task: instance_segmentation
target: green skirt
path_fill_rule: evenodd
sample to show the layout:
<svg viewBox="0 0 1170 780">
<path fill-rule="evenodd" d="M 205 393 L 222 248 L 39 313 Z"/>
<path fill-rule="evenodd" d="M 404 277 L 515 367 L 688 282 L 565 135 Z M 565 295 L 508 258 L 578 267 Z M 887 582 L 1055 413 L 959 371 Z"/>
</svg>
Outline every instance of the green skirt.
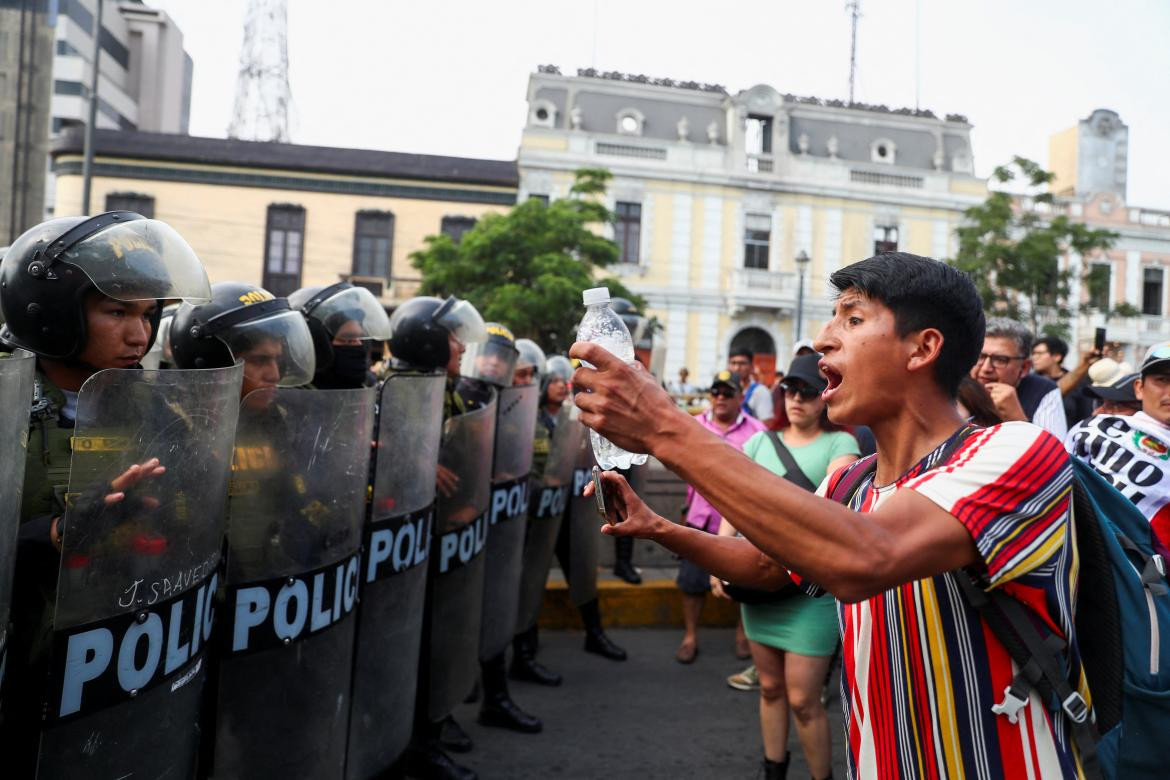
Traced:
<svg viewBox="0 0 1170 780">
<path fill-rule="evenodd" d="M 799 592 L 780 602 L 772 604 L 746 605 L 741 607 L 745 633 L 750 640 L 800 655 L 819 657 L 832 655 L 839 639 L 839 629 L 836 600 L 828 595 L 816 599 Z"/>
</svg>

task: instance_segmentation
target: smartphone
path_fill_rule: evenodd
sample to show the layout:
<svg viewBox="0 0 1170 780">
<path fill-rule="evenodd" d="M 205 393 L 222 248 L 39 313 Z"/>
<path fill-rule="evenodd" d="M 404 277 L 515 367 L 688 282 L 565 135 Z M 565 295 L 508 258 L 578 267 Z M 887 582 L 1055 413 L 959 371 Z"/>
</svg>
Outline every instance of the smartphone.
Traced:
<svg viewBox="0 0 1170 780">
<path fill-rule="evenodd" d="M 1103 351 L 1106 341 L 1106 328 L 1098 327 L 1095 330 L 1094 349 L 1099 353 Z"/>
<path fill-rule="evenodd" d="M 601 477 L 601 469 L 596 464 L 592 468 L 592 477 L 595 489 L 595 495 L 597 510 L 600 516 L 608 522 L 612 523 L 607 515 L 604 497 L 604 492 L 603 483 Z"/>
</svg>

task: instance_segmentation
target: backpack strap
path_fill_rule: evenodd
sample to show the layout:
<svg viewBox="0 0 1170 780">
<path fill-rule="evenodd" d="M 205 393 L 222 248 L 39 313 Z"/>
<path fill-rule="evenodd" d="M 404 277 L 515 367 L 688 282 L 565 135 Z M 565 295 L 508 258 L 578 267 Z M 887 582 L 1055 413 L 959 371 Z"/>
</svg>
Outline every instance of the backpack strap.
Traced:
<svg viewBox="0 0 1170 780">
<path fill-rule="evenodd" d="M 1045 708 L 1051 711 L 1062 710 L 1069 716 L 1085 776 L 1091 780 L 1102 778 L 1102 771 L 1096 759 L 1098 736 L 1095 725 L 1095 717 L 1080 693 L 1073 688 L 1065 671 L 1067 642 L 1036 616 L 1032 610 L 1016 599 L 997 589 L 984 590 L 974 575 L 965 569 L 955 572 L 955 578 L 966 601 L 981 617 L 1007 651 L 1019 670 L 1005 691 L 1003 700 L 991 708 L 998 715 L 1006 715 L 1011 723 L 1016 723 L 1019 711 L 1026 705 L 1030 692 L 1035 690 Z M 1074 476 L 1073 492 L 1084 490 Z M 1076 503 L 1092 512 L 1091 503 L 1084 501 Z M 1084 522 L 1096 522 L 1095 516 L 1090 515 Z"/>
<path fill-rule="evenodd" d="M 815 492 L 817 487 L 800 468 L 790 450 L 784 445 L 777 432 L 772 430 L 765 431 L 772 444 L 780 461 L 784 466 L 786 471 L 784 478 L 800 488 L 810 492 Z"/>
<path fill-rule="evenodd" d="M 865 479 L 876 471 L 876 453 L 857 460 L 840 470 L 831 482 L 828 491 L 828 497 L 835 502 L 846 505 L 850 504 L 861 484 Z"/>
</svg>

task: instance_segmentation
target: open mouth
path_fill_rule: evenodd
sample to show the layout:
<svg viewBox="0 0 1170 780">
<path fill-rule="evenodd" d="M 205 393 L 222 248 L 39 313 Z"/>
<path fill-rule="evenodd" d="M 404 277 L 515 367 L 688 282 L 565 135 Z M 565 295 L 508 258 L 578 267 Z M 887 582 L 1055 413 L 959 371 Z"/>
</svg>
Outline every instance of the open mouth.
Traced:
<svg viewBox="0 0 1170 780">
<path fill-rule="evenodd" d="M 843 381 L 841 373 L 832 367 L 822 361 L 819 365 L 820 370 L 825 377 L 828 383 L 821 395 L 822 400 L 828 402 L 838 389 Z"/>
</svg>

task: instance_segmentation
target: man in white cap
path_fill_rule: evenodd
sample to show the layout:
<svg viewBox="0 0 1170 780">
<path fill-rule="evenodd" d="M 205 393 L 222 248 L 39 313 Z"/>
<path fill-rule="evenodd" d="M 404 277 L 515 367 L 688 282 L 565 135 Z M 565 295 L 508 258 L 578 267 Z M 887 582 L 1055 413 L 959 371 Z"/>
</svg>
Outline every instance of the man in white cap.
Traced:
<svg viewBox="0 0 1170 780">
<path fill-rule="evenodd" d="M 1069 432 L 1065 445 L 1070 454 L 1083 460 L 1104 476 L 1145 514 L 1163 545 L 1170 543 L 1170 341 L 1151 347 L 1145 356 L 1139 374 L 1132 377 L 1133 396 L 1141 405 L 1141 410 L 1130 416 L 1099 414 L 1082 421 Z M 1125 378 L 1119 378 L 1113 384 L 1125 384 Z"/>
<path fill-rule="evenodd" d="M 1089 385 L 1085 386 L 1085 394 L 1096 402 L 1092 415 L 1103 415 L 1131 416 L 1142 410 L 1142 402 L 1136 399 L 1134 385 L 1139 376 L 1128 362 L 1118 363 L 1110 358 L 1103 358 L 1096 363 L 1088 370 Z"/>
</svg>

